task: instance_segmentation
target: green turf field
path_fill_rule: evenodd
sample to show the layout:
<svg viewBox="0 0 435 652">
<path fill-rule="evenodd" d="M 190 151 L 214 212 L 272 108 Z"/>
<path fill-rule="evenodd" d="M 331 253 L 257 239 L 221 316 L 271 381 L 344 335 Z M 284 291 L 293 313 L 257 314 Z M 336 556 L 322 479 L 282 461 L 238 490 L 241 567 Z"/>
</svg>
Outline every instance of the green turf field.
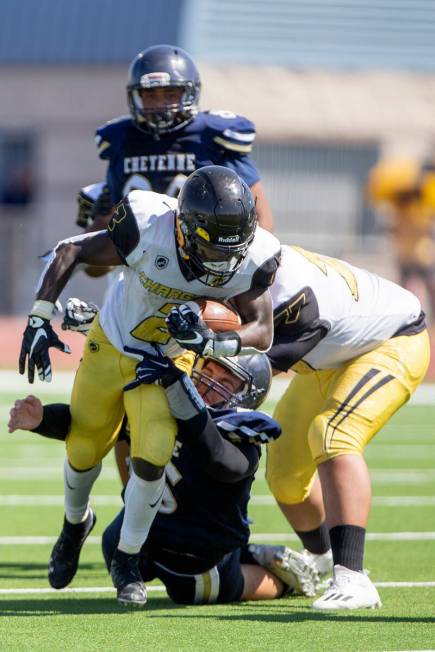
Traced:
<svg viewBox="0 0 435 652">
<path fill-rule="evenodd" d="M 121 503 L 119 496 L 120 487 L 111 455 L 106 461 L 94 494 L 98 523 L 83 551 L 80 569 L 72 585 L 73 593 L 48 591 L 46 568 L 49 553 L 62 522 L 62 474 L 63 444 L 20 432 L 8 436 L 5 425 L 9 408 L 15 396 L 3 391 L 0 401 L 0 441 L 2 454 L 0 462 L 0 650 L 7 652 L 17 650 L 104 650 L 197 651 L 306 650 L 337 651 L 426 650 L 435 649 L 435 407 L 417 405 L 404 408 L 367 449 L 367 458 L 372 472 L 374 496 L 365 563 L 379 589 L 384 606 L 381 610 L 331 614 L 314 612 L 309 608 L 312 600 L 289 598 L 277 601 L 225 606 L 186 607 L 172 604 L 158 583 L 151 586 L 147 608 L 139 612 L 130 612 L 118 607 L 100 554 L 99 537 L 104 527 L 116 513 Z M 287 543 L 298 546 L 268 494 L 261 469 L 256 480 L 251 510 L 253 541 Z M 51 396 L 48 401 L 64 400 L 65 396 Z"/>
</svg>

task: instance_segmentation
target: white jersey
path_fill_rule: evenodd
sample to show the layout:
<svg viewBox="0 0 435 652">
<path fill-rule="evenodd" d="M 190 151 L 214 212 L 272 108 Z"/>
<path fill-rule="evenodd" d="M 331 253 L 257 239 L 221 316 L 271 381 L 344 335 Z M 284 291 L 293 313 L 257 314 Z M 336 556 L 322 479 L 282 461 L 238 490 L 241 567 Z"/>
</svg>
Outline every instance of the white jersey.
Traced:
<svg viewBox="0 0 435 652">
<path fill-rule="evenodd" d="M 177 199 L 150 191 L 134 190 L 119 204 L 108 228 L 112 240 L 125 261 L 124 274 L 116 280 L 110 288 L 100 313 L 100 324 L 109 340 L 119 351 L 124 352 L 124 346 L 149 351 L 153 350 L 152 343 L 158 343 L 167 355 L 174 357 L 182 353 L 182 349 L 169 335 L 164 320 L 173 306 L 203 296 L 220 300 L 228 299 L 248 291 L 252 287 L 268 287 L 273 279 L 280 253 L 280 244 L 274 236 L 258 227 L 253 241 L 239 270 L 223 287 L 208 287 L 198 279 L 189 277 L 181 270 L 175 227 L 175 213 Z"/>
<path fill-rule="evenodd" d="M 271 289 L 274 311 L 275 331 L 274 342 L 270 355 L 271 361 L 278 369 L 286 370 L 300 359 L 313 369 L 335 368 L 352 359 L 375 348 L 381 343 L 410 326 L 419 323 L 420 331 L 424 326 L 420 302 L 415 295 L 396 284 L 367 271 L 336 259 L 311 253 L 298 247 L 283 246 L 281 264 Z M 299 365 L 295 370 L 303 370 L 305 366 Z"/>
</svg>

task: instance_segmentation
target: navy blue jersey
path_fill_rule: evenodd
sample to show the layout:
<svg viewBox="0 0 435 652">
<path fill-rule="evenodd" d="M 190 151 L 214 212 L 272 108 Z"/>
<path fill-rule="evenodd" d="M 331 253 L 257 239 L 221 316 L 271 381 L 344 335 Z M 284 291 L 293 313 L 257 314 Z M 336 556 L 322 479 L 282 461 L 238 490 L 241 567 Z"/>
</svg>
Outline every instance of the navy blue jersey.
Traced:
<svg viewBox="0 0 435 652">
<path fill-rule="evenodd" d="M 223 555 L 246 544 L 250 535 L 247 513 L 247 509 L 254 472 L 248 477 L 233 483 L 225 483 L 215 480 L 205 473 L 196 449 L 194 437 L 190 442 L 188 435 L 181 435 L 177 441 L 172 458 L 166 469 L 167 483 L 162 505 L 152 525 L 149 537 L 149 543 L 180 551 L 218 559 Z M 275 421 L 263 413 L 253 411 L 239 412 L 226 410 L 212 412 L 213 419 L 221 433 L 228 438 L 231 424 L 235 435 L 239 434 L 240 441 L 236 442 L 232 439 L 234 445 L 242 450 L 255 447 L 259 459 L 261 455 L 260 445 L 246 442 L 247 430 L 251 435 L 254 430 L 260 435 L 264 433 L 276 432 L 277 437 L 281 429 Z"/>
<path fill-rule="evenodd" d="M 211 164 L 221 165 L 232 168 L 250 187 L 259 180 L 259 175 L 254 164 L 249 155 L 255 138 L 255 128 L 252 122 L 245 118 L 226 111 L 208 112 L 200 112 L 186 127 L 163 135 L 157 139 L 139 130 L 130 116 L 124 116 L 109 122 L 96 130 L 96 141 L 98 153 L 101 159 L 108 161 L 107 182 L 113 203 L 118 203 L 131 189 L 143 189 L 176 196 L 187 176 L 196 169 Z"/>
</svg>

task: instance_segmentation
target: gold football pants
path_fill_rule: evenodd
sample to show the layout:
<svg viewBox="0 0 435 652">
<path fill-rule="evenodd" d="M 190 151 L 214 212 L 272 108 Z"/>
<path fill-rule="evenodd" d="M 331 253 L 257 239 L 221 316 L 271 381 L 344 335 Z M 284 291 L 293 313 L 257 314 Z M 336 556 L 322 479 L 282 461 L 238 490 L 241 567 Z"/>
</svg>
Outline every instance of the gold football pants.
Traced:
<svg viewBox="0 0 435 652">
<path fill-rule="evenodd" d="M 131 456 L 143 459 L 157 466 L 164 466 L 171 458 L 177 430 L 176 423 L 170 413 L 164 389 L 156 385 L 140 385 L 136 388 L 124 393 L 123 387 L 135 379 L 135 369 L 138 361 L 120 353 L 109 341 L 101 328 L 97 316 L 87 337 L 83 357 L 77 372 L 72 392 L 70 411 L 72 419 L 70 431 L 66 443 L 68 460 L 76 470 L 86 470 L 96 465 L 115 444 L 124 415 L 127 414 L 130 426 L 131 448 Z M 175 360 L 176 365 L 190 373 L 195 355 L 191 352 L 187 352 Z"/>
<path fill-rule="evenodd" d="M 277 405 L 273 416 L 283 429 L 281 437 L 268 445 L 266 475 L 271 490 L 277 500 L 285 504 L 295 504 L 304 501 L 309 495 L 318 464 L 332 458 L 347 454 L 362 454 L 365 446 L 401 406 L 406 402 L 423 379 L 429 363 L 430 351 L 427 330 L 415 335 L 392 338 L 374 350 L 358 357 L 336 369 L 323 370 L 303 375 L 296 375 Z"/>
</svg>

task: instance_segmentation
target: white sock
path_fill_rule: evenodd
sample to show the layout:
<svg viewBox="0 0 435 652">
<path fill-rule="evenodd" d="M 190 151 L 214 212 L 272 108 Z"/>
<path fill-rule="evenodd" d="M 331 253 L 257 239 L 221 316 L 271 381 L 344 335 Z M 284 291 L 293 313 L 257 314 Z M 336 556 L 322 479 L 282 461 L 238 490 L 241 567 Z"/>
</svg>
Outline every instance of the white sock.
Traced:
<svg viewBox="0 0 435 652">
<path fill-rule="evenodd" d="M 100 474 L 102 466 L 101 462 L 94 467 L 87 471 L 79 472 L 73 469 L 70 465 L 67 458 L 65 458 L 64 467 L 64 501 L 66 520 L 73 524 L 78 524 L 86 519 L 88 512 L 88 505 L 89 497 L 93 484 Z"/>
<path fill-rule="evenodd" d="M 138 553 L 146 540 L 152 523 L 160 506 L 165 486 L 165 474 L 159 479 L 155 481 L 146 481 L 139 478 L 132 469 L 125 493 L 125 512 L 118 547 L 122 551 L 129 554 Z"/>
</svg>

